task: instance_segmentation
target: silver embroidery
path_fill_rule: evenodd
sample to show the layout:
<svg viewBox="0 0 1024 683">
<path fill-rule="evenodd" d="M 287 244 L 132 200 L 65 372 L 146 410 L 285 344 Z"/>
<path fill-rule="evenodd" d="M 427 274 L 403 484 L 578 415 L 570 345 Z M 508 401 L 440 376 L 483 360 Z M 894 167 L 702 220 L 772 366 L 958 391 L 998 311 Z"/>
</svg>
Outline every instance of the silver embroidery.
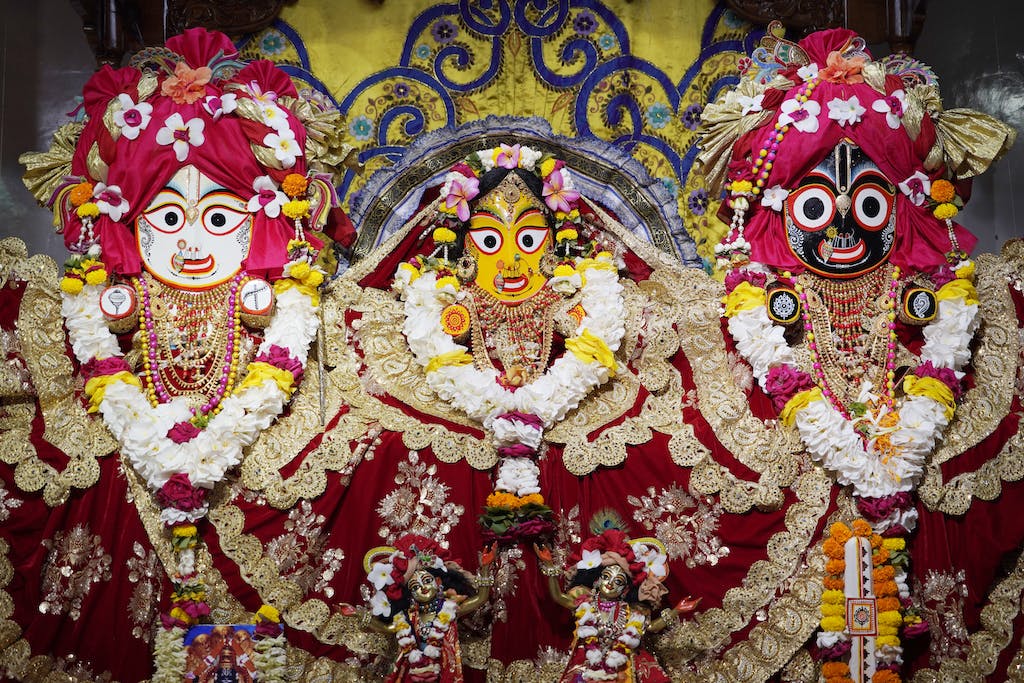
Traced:
<svg viewBox="0 0 1024 683">
<path fill-rule="evenodd" d="M 110 580 L 111 557 L 103 551 L 100 535 L 93 535 L 86 524 L 80 523 L 70 530 L 57 532 L 52 539 L 43 540 L 42 544 L 48 551 L 42 570 L 42 590 L 43 598 L 39 605 L 40 612 L 46 614 L 67 614 L 74 621 L 81 616 L 82 603 L 95 583 Z"/>
<path fill-rule="evenodd" d="M 688 567 L 707 564 L 714 565 L 730 554 L 729 548 L 722 545 L 721 539 L 716 535 L 723 510 L 721 505 L 714 497 L 686 491 L 674 484 L 658 492 L 653 486 L 647 488 L 647 495 L 640 498 L 631 495 L 626 499 L 635 509 L 632 517 L 665 544 L 669 559 L 683 559 Z"/>
<path fill-rule="evenodd" d="M 418 534 L 436 539 L 442 547 L 448 548 L 447 536 L 458 523 L 464 512 L 464 506 L 448 502 L 450 488 L 436 477 L 437 469 L 436 463 L 429 466 L 420 461 L 417 451 L 409 451 L 407 460 L 399 463 L 394 481 L 399 486 L 380 500 L 376 510 L 383 522 L 377 533 L 390 544 L 400 535 L 407 533 Z"/>
<path fill-rule="evenodd" d="M 329 534 L 324 532 L 325 516 L 313 512 L 310 502 L 303 499 L 298 506 L 290 510 L 287 521 L 283 525 L 286 532 L 267 543 L 265 554 L 275 561 L 281 574 L 298 584 L 305 592 L 319 592 L 328 598 L 333 598 L 335 590 L 330 584 L 340 569 L 345 556 L 344 549 L 326 547 Z"/>
</svg>

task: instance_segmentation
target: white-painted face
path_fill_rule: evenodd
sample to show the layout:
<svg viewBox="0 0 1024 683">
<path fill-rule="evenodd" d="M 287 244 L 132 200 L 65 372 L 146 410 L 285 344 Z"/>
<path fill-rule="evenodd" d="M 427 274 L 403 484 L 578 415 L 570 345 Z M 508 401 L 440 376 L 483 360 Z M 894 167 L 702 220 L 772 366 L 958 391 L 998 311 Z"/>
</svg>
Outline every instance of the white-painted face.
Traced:
<svg viewBox="0 0 1024 683">
<path fill-rule="evenodd" d="M 249 251 L 253 216 L 246 210 L 246 201 L 217 184 L 193 166 L 189 165 L 182 168 L 173 176 L 136 221 L 137 246 L 146 270 L 162 282 L 180 289 L 204 289 L 226 282 L 238 272 Z"/>
</svg>

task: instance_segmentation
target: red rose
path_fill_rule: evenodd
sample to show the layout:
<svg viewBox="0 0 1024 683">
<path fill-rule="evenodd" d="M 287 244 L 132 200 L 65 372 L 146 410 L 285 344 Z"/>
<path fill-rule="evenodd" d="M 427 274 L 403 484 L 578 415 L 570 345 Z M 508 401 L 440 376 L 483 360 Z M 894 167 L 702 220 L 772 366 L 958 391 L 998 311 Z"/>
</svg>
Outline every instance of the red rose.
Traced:
<svg viewBox="0 0 1024 683">
<path fill-rule="evenodd" d="M 177 423 L 167 432 L 167 437 L 177 444 L 186 443 L 199 435 L 200 430 L 191 423 L 186 421 Z"/>
<path fill-rule="evenodd" d="M 205 501 L 206 490 L 192 486 L 187 473 L 176 473 L 170 477 L 157 493 L 157 502 L 164 508 L 172 508 L 184 511 L 189 511 L 201 508 Z"/>
</svg>

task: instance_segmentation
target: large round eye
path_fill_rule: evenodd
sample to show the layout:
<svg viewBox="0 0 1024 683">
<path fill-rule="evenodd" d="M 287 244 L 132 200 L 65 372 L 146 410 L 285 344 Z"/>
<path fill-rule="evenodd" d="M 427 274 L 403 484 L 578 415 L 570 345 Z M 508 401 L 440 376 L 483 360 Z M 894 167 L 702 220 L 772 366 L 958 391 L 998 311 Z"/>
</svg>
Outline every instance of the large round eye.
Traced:
<svg viewBox="0 0 1024 683">
<path fill-rule="evenodd" d="M 487 228 L 474 229 L 469 231 L 469 236 L 474 244 L 480 252 L 490 255 L 495 253 L 501 248 L 503 240 L 501 233 L 495 229 Z"/>
<path fill-rule="evenodd" d="M 893 196 L 875 184 L 867 184 L 859 187 L 854 191 L 852 205 L 854 216 L 858 224 L 869 230 L 877 230 L 887 224 L 891 216 Z"/>
<path fill-rule="evenodd" d="M 205 209 L 202 216 L 203 227 L 213 235 L 224 235 L 232 232 L 238 228 L 249 218 L 251 214 L 221 205 L 214 205 Z"/>
<path fill-rule="evenodd" d="M 818 231 L 831 223 L 835 213 L 835 199 L 833 194 L 823 186 L 814 184 L 802 187 L 790 195 L 787 199 L 787 209 L 792 220 L 802 231 Z"/>
<path fill-rule="evenodd" d="M 184 210 L 179 206 L 175 204 L 164 204 L 143 214 L 144 219 L 153 227 L 161 232 L 168 233 L 174 233 L 182 229 L 185 224 L 185 219 Z"/>
<path fill-rule="evenodd" d="M 529 227 L 520 229 L 517 235 L 517 243 L 520 249 L 525 253 L 532 253 L 536 251 L 540 248 L 548 234 L 547 228 Z"/>
</svg>

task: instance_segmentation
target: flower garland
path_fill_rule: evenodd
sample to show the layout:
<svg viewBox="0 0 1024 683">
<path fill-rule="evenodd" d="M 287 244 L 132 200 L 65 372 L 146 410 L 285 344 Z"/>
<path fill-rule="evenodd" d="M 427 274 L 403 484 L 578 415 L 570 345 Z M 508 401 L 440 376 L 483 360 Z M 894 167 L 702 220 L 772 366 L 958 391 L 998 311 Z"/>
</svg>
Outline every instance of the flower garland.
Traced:
<svg viewBox="0 0 1024 683">
<path fill-rule="evenodd" d="M 611 624 L 615 625 L 618 619 L 619 610 L 626 609 L 626 622 L 610 647 L 602 647 L 600 635 L 601 614 L 590 599 L 584 598 L 579 602 L 575 611 L 576 625 L 576 637 L 583 641 L 587 667 L 582 675 L 584 680 L 617 680 L 619 674 L 627 665 L 634 651 L 639 645 L 646 626 L 646 619 L 642 612 L 632 610 L 625 602 L 615 601 L 610 608 L 614 610 Z"/>
<path fill-rule="evenodd" d="M 871 524 L 863 519 L 855 519 L 851 527 L 841 522 L 832 524 L 823 545 L 826 563 L 821 602 L 821 629 L 817 636 L 817 655 L 822 661 L 822 673 L 827 683 L 849 683 L 851 671 L 846 659 L 852 648 L 846 621 L 847 577 L 846 546 L 853 537 L 866 538 L 872 550 L 872 592 L 877 612 L 877 633 L 874 650 L 878 664 L 872 678 L 872 683 L 899 683 L 903 651 L 899 635 L 901 627 L 908 638 L 922 633 L 921 620 L 910 606 L 906 569 L 909 559 L 903 538 L 883 537 L 874 531 Z"/>
<path fill-rule="evenodd" d="M 794 354 L 784 337 L 784 328 L 772 322 L 767 315 L 765 277 L 755 266 L 730 273 L 724 302 L 729 331 L 741 355 L 749 362 L 760 385 L 771 396 L 785 425 L 795 425 L 811 457 L 835 474 L 840 484 L 853 486 L 856 496 L 878 498 L 913 489 L 922 473 L 925 457 L 932 451 L 953 414 L 960 392 L 961 368 L 970 360 L 970 343 L 978 324 L 978 300 L 973 284 L 973 262 L 961 260 L 954 268 L 955 276 L 936 291 L 937 317 L 922 330 L 926 342 L 921 350 L 921 363 L 902 383 L 907 396 L 898 406 L 889 394 L 882 400 L 847 413 L 828 388 L 797 367 Z M 887 358 L 887 381 L 891 381 L 893 372 L 895 312 L 887 310 L 890 337 Z M 816 348 L 809 321 L 803 323 L 812 355 Z M 893 270 L 893 284 L 899 276 L 898 270 Z M 782 273 L 783 280 L 791 280 L 789 273 Z"/>
<path fill-rule="evenodd" d="M 393 620 L 396 627 L 396 637 L 399 648 L 399 659 L 404 655 L 417 673 L 432 673 L 436 675 L 440 672 L 440 663 L 444 639 L 456 617 L 458 605 L 453 599 L 445 599 L 430 624 L 428 633 L 422 648 L 418 646 L 417 636 L 413 627 L 403 613 L 397 613 Z"/>
</svg>

